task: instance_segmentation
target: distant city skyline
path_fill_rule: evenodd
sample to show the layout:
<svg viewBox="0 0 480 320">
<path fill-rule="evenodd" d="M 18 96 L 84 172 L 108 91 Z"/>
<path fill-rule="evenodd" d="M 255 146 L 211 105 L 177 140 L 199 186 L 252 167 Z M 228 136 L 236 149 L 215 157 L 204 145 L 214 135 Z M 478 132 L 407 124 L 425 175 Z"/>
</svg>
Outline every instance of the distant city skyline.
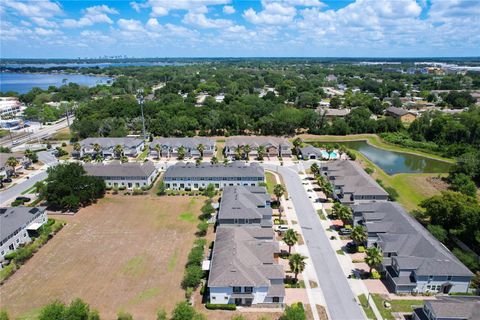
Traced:
<svg viewBox="0 0 480 320">
<path fill-rule="evenodd" d="M 334 1 L 305 0 L 261 1 L 204 0 L 92 1 L 27 1 L 5 0 L 0 3 L 0 54 L 2 58 L 97 58 L 103 56 L 125 56 L 138 58 L 155 57 L 378 57 L 463 57 L 480 56 L 480 0 L 356 0 Z"/>
</svg>

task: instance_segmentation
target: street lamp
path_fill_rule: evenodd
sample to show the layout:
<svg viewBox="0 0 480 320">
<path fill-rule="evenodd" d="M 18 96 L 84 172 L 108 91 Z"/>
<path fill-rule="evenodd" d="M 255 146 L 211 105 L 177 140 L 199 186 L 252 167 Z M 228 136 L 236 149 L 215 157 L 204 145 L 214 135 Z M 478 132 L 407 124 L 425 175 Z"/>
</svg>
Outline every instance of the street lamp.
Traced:
<svg viewBox="0 0 480 320">
<path fill-rule="evenodd" d="M 143 109 L 144 101 L 143 93 L 143 89 L 138 89 L 137 92 L 137 101 L 139 104 L 141 108 L 142 122 L 142 130 L 143 138 L 146 139 L 145 124 L 144 113 Z"/>
</svg>

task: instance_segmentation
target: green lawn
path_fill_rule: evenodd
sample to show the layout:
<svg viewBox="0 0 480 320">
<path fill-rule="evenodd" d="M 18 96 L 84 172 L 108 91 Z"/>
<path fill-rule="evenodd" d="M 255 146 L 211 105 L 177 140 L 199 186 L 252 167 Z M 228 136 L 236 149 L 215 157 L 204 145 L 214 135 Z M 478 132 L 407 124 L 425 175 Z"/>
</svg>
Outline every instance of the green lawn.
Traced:
<svg viewBox="0 0 480 320">
<path fill-rule="evenodd" d="M 386 309 L 383 304 L 384 299 L 378 294 L 372 294 L 373 301 L 374 301 L 381 314 L 383 319 L 390 320 L 394 319 L 392 313 L 399 312 L 412 312 L 414 307 L 422 306 L 424 302 L 423 300 L 387 300 L 391 305 L 391 309 Z"/>
<path fill-rule="evenodd" d="M 224 160 L 223 149 L 224 149 L 225 141 L 226 140 L 217 140 L 216 143 L 216 148 L 217 148 L 216 152 L 216 156 L 219 161 L 220 162 Z"/>
<path fill-rule="evenodd" d="M 366 315 L 368 319 L 376 319 L 375 315 L 372 309 L 371 309 L 369 305 L 366 297 L 365 294 L 362 294 L 358 296 L 358 298 Z"/>
<path fill-rule="evenodd" d="M 149 149 L 147 146 L 144 151 L 143 151 L 137 156 L 136 160 L 142 161 L 146 159 L 148 155 L 149 151 Z"/>
<path fill-rule="evenodd" d="M 272 195 L 273 195 L 273 191 L 274 187 L 277 183 L 275 175 L 273 173 L 266 171 L 265 173 L 267 188 L 268 193 Z"/>
</svg>

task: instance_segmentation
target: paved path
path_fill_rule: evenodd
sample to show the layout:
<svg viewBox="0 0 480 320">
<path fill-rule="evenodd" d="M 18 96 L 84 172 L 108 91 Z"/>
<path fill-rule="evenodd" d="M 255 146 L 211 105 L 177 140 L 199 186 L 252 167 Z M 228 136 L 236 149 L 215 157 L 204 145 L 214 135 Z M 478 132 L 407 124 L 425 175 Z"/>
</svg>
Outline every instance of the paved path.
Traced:
<svg viewBox="0 0 480 320">
<path fill-rule="evenodd" d="M 310 253 L 320 286 L 323 292 L 331 320 L 350 320 L 365 319 L 364 315 L 354 296 L 336 256 L 336 252 L 332 248 L 310 200 L 303 186 L 298 174 L 298 169 L 295 167 L 264 165 L 267 169 L 275 171 L 281 174 L 286 185 L 289 196 L 293 203 L 297 215 L 298 221 L 301 226 L 304 239 Z"/>
</svg>

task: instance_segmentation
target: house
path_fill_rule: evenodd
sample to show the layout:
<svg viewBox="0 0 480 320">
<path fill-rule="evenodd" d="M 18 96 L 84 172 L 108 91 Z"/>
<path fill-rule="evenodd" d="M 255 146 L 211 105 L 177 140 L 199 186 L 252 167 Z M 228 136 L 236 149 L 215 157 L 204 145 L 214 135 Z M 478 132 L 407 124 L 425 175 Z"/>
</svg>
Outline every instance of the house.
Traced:
<svg viewBox="0 0 480 320">
<path fill-rule="evenodd" d="M 13 153 L 0 153 L 0 175 L 7 176 L 11 175 L 12 173 L 12 168 L 7 165 L 7 162 L 10 157 L 14 157 L 18 162 L 18 164 L 15 169 L 15 170 L 23 168 L 26 168 L 31 165 L 31 162 L 29 158 L 25 157 L 24 153 L 20 152 L 15 152 Z"/>
<path fill-rule="evenodd" d="M 388 193 L 369 175 L 365 171 L 358 163 L 348 160 L 341 160 L 322 164 L 321 170 L 332 185 L 334 192 L 334 196 L 341 202 L 348 205 L 363 201 L 380 200 L 388 200 Z"/>
<path fill-rule="evenodd" d="M 307 159 L 314 160 L 318 160 L 323 159 L 322 149 L 314 147 L 310 145 L 306 145 L 308 146 L 302 147 L 299 150 L 299 156 L 304 160 L 309 160 Z"/>
<path fill-rule="evenodd" d="M 265 156 L 272 157 L 291 157 L 293 145 L 286 139 L 282 137 L 264 136 L 234 136 L 227 138 L 225 144 L 225 148 L 224 152 L 227 157 L 232 159 L 235 158 L 237 149 L 239 147 L 243 148 L 248 145 L 250 148 L 249 156 L 254 157 L 258 157 L 258 148 L 263 147 L 265 151 Z"/>
<path fill-rule="evenodd" d="M 248 165 L 240 161 L 235 161 L 228 164 L 217 164 L 203 163 L 199 164 L 178 162 L 174 165 L 168 167 L 163 177 L 164 182 L 167 189 L 182 190 L 182 189 L 193 190 L 206 188 L 209 184 L 213 184 L 218 189 L 222 189 L 227 186 L 259 186 L 259 184 L 264 182 L 264 169 L 258 163 L 252 163 Z"/>
<path fill-rule="evenodd" d="M 123 149 L 123 155 L 131 157 L 135 157 L 139 155 L 144 147 L 144 140 L 140 138 L 130 137 L 111 138 L 109 137 L 95 137 L 85 139 L 79 142 L 81 149 L 80 151 L 73 151 L 71 156 L 82 157 L 88 155 L 94 157 L 97 153 L 94 148 L 97 143 L 100 147 L 99 153 L 105 158 L 114 157 L 115 155 L 114 149 L 119 144 Z"/>
<path fill-rule="evenodd" d="M 212 157 L 215 153 L 215 141 L 211 139 L 203 137 L 188 137 L 178 138 L 173 137 L 169 138 L 158 138 L 153 140 L 150 144 L 150 155 L 155 156 L 159 156 L 155 146 L 159 145 L 161 149 L 160 152 L 160 156 L 169 158 L 171 157 L 178 158 L 178 151 L 180 147 L 184 148 L 186 158 L 198 158 L 201 156 L 201 152 L 198 150 L 198 146 L 202 144 L 204 148 L 203 155 L 205 157 Z"/>
<path fill-rule="evenodd" d="M 252 225 L 270 228 L 272 227 L 272 208 L 270 207 L 271 197 L 267 192 L 266 187 L 240 186 L 226 186 L 223 190 L 217 218 L 217 224 L 222 225 Z"/>
<path fill-rule="evenodd" d="M 325 80 L 329 82 L 332 82 L 337 81 L 337 77 L 335 75 L 331 74 L 327 76 L 326 76 Z"/>
<path fill-rule="evenodd" d="M 0 97 L 0 118 L 1 120 L 5 120 L 10 119 L 14 117 L 18 114 L 22 112 L 22 105 L 17 97 Z"/>
<path fill-rule="evenodd" d="M 17 249 L 20 245 L 28 243 L 32 241 L 31 236 L 38 236 L 37 232 L 40 227 L 48 221 L 48 218 L 45 207 L 29 207 L 20 206 L 16 207 L 4 207 L 0 208 L 0 261 L 3 260 L 5 255 Z"/>
<path fill-rule="evenodd" d="M 324 115 L 327 119 L 332 120 L 335 118 L 343 118 L 350 114 L 351 110 L 347 108 L 345 109 L 339 109 L 325 108 L 321 108 L 317 111 L 322 115 Z"/>
<path fill-rule="evenodd" d="M 425 300 L 423 308 L 415 308 L 412 317 L 413 320 L 480 320 L 480 299 L 477 297 L 440 297 L 436 300 Z"/>
<path fill-rule="evenodd" d="M 282 265 L 278 264 L 279 245 L 274 239 L 273 229 L 253 226 L 230 226 L 220 225 L 217 229 L 211 260 L 209 276 L 207 284 L 209 289 L 209 302 L 215 304 L 232 304 L 248 306 L 257 306 L 278 305 L 284 303 L 285 293 L 283 281 L 285 276 Z"/>
<path fill-rule="evenodd" d="M 434 293 L 467 293 L 473 275 L 471 271 L 460 262 L 447 248 L 434 237 L 415 219 L 402 208 L 398 203 L 390 202 L 371 202 L 353 205 L 352 208 L 355 224 L 360 224 L 366 227 L 368 235 L 368 245 L 378 247 L 382 251 L 383 259 L 381 271 L 385 272 L 387 286 L 393 293 L 410 293 L 414 292 L 423 293 L 429 292 Z"/>
<path fill-rule="evenodd" d="M 158 174 L 158 171 L 153 162 L 149 161 L 143 162 L 130 162 L 122 163 L 118 161 L 105 164 L 103 163 L 87 163 L 83 165 L 87 175 L 98 177 L 104 180 L 107 187 L 124 187 L 128 189 L 148 187 L 154 182 Z"/>
<path fill-rule="evenodd" d="M 391 106 L 386 109 L 386 115 L 399 119 L 403 122 L 412 122 L 416 119 L 417 115 L 414 113 L 405 109 Z"/>
</svg>

